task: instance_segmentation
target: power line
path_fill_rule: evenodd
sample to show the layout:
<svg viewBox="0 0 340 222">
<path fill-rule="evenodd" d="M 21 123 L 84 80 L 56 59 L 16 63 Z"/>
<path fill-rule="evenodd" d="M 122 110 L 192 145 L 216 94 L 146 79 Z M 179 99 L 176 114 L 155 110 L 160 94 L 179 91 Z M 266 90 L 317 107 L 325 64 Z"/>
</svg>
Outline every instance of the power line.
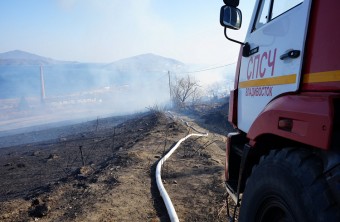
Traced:
<svg viewBox="0 0 340 222">
<path fill-rule="evenodd" d="M 198 70 L 186 72 L 182 72 L 185 74 L 194 73 L 207 71 L 221 68 L 229 66 L 236 64 L 236 62 L 232 63 L 230 63 L 225 65 L 219 66 L 208 68 Z"/>
</svg>

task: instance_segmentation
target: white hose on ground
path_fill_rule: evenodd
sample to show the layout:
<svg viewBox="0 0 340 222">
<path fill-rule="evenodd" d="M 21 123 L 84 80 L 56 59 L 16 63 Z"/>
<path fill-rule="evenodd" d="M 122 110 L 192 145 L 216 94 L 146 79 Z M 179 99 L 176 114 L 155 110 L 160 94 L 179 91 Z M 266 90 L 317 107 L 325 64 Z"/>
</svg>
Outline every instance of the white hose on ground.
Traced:
<svg viewBox="0 0 340 222">
<path fill-rule="evenodd" d="M 176 212 L 170 198 L 163 185 L 161 175 L 161 167 L 166 160 L 172 155 L 182 142 L 192 136 L 200 136 L 198 137 L 204 136 L 208 136 L 207 132 L 206 134 L 190 134 L 178 141 L 174 147 L 158 162 L 156 169 L 156 181 L 160 194 L 162 197 L 168 212 L 169 217 L 172 222 L 179 222 L 179 220 Z"/>
<path fill-rule="evenodd" d="M 198 133 L 202 134 L 206 134 L 203 132 L 201 132 L 196 129 L 190 125 L 189 124 L 188 122 L 182 119 L 177 117 L 177 119 L 178 119 L 183 122 L 186 126 L 191 128 Z M 175 119 L 176 119 L 176 117 L 171 111 L 167 111 L 167 112 L 170 116 L 170 118 Z"/>
</svg>

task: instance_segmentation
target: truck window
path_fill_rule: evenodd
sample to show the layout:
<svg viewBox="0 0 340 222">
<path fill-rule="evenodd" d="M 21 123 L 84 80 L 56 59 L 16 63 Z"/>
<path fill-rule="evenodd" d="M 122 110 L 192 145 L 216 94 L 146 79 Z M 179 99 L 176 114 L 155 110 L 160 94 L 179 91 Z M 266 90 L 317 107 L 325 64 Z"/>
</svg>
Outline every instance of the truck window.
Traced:
<svg viewBox="0 0 340 222">
<path fill-rule="evenodd" d="M 257 11 L 256 20 L 254 24 L 252 32 L 258 29 L 273 19 L 286 12 L 303 2 L 303 0 L 262 0 L 260 3 Z"/>
<path fill-rule="evenodd" d="M 270 0 L 264 0 L 260 3 L 258 11 L 257 18 L 255 25 L 253 29 L 253 31 L 261 27 L 269 21 L 268 18 L 270 6 Z"/>
<path fill-rule="evenodd" d="M 302 0 L 290 0 L 286 1 L 282 0 L 274 0 L 273 3 L 273 5 L 271 19 L 273 19 L 284 13 L 289 10 L 301 3 L 304 1 Z"/>
</svg>

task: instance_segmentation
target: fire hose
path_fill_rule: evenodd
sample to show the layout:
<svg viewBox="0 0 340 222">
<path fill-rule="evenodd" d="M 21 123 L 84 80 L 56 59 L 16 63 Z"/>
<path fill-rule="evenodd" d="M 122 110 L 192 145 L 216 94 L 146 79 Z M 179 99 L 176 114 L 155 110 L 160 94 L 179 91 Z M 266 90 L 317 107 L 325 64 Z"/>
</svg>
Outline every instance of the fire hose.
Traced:
<svg viewBox="0 0 340 222">
<path fill-rule="evenodd" d="M 180 145 L 183 142 L 187 139 L 192 136 L 196 136 L 200 137 L 209 135 L 206 132 L 205 134 L 201 133 L 192 133 L 194 134 L 190 134 L 183 138 L 179 140 L 173 148 L 158 162 L 156 169 L 156 181 L 158 189 L 166 207 L 169 217 L 172 222 L 179 222 L 179 220 L 177 214 L 169 196 L 162 182 L 161 173 L 161 168 L 163 164 L 176 150 Z M 189 126 L 187 123 L 186 121 L 186 125 Z"/>
</svg>

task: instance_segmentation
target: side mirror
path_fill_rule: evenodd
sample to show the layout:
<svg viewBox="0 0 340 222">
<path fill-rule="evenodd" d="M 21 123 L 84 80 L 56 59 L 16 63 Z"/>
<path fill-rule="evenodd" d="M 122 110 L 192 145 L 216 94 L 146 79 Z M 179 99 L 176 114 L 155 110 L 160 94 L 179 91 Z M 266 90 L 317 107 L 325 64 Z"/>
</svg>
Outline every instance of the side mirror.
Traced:
<svg viewBox="0 0 340 222">
<path fill-rule="evenodd" d="M 226 5 L 236 7 L 239 5 L 239 0 L 223 0 Z"/>
<path fill-rule="evenodd" d="M 237 30 L 241 28 L 242 20 L 242 11 L 237 8 L 231 6 L 225 5 L 223 6 L 222 7 L 220 13 L 220 24 L 225 27 L 228 28 L 232 29 Z"/>
</svg>

